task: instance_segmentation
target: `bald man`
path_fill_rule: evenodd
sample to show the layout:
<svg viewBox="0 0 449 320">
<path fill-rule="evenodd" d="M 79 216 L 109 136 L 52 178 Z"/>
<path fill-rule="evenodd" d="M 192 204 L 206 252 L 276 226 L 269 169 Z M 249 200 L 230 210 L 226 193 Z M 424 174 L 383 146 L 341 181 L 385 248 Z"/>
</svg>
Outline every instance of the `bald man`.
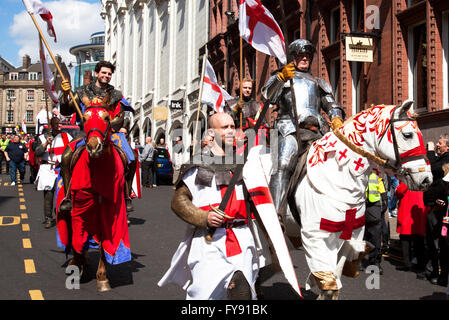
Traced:
<svg viewBox="0 0 449 320">
<path fill-rule="evenodd" d="M 243 179 L 237 181 L 230 199 L 227 204 L 225 211 L 226 218 L 215 211 L 211 207 L 218 207 L 222 200 L 222 196 L 229 184 L 231 176 L 236 166 L 219 160 L 234 153 L 235 126 L 232 117 L 224 113 L 218 113 L 210 117 L 208 134 L 214 138 L 210 148 L 210 153 L 213 158 L 218 160 L 211 164 L 204 163 L 184 165 L 181 169 L 181 179 L 178 183 L 171 205 L 173 212 L 180 218 L 188 224 L 186 236 L 175 254 L 169 269 L 157 285 L 162 286 L 169 283 L 175 283 L 186 289 L 187 293 L 186 299 L 205 300 L 247 300 L 256 298 L 255 284 L 258 273 L 259 258 L 255 245 L 254 237 L 248 225 L 251 214 L 246 209 L 250 207 L 249 196 L 245 190 Z M 210 234 L 211 229 L 215 229 L 211 242 L 207 242 L 206 235 Z"/>
</svg>

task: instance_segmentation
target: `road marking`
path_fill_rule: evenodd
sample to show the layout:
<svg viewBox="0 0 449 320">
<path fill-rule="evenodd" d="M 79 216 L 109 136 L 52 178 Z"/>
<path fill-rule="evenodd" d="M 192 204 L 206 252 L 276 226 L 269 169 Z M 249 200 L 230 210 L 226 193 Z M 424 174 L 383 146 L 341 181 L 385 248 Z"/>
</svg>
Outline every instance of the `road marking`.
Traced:
<svg viewBox="0 0 449 320">
<path fill-rule="evenodd" d="M 5 181 L 4 186 L 8 186 L 8 183 L 6 182 Z"/>
<path fill-rule="evenodd" d="M 23 197 L 24 195 L 24 193 L 23 192 L 19 192 L 18 195 Z"/>
<path fill-rule="evenodd" d="M 21 205 L 19 206 L 20 210 L 26 210 L 26 206 L 25 205 Z"/>
<path fill-rule="evenodd" d="M 31 242 L 29 238 L 25 238 L 23 239 L 22 240 L 23 244 L 23 248 L 28 249 L 28 248 L 32 248 Z"/>
<path fill-rule="evenodd" d="M 30 229 L 29 224 L 22 224 L 22 231 L 30 231 Z"/>
<path fill-rule="evenodd" d="M 23 191 L 23 188 L 18 188 L 18 191 Z M 20 195 L 20 194 L 19 193 L 19 195 Z"/>
<path fill-rule="evenodd" d="M 28 219 L 28 217 L 27 213 L 21 213 L 21 219 Z"/>
<path fill-rule="evenodd" d="M 15 225 L 20 223 L 20 217 L 16 216 L 0 216 L 0 226 L 8 226 Z M 6 217 L 6 220 L 12 219 L 12 222 L 9 222 L 5 223 L 4 220 Z"/>
<path fill-rule="evenodd" d="M 44 300 L 41 290 L 29 290 L 29 293 L 31 300 Z"/>
<path fill-rule="evenodd" d="M 33 259 L 25 259 L 24 261 L 25 269 L 25 273 L 29 274 L 32 273 L 36 273 L 36 271 Z"/>
<path fill-rule="evenodd" d="M 19 198 L 19 202 L 25 202 L 25 199 L 23 198 Z"/>
<path fill-rule="evenodd" d="M 22 188 L 22 184 L 18 184 L 18 187 Z"/>
</svg>

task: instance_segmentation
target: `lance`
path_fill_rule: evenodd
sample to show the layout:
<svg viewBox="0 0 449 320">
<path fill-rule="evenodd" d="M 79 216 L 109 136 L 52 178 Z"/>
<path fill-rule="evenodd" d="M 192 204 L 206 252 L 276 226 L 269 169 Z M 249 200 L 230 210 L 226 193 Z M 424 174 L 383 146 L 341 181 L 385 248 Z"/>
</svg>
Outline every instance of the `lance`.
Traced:
<svg viewBox="0 0 449 320">
<path fill-rule="evenodd" d="M 30 16 L 39 33 L 39 34 L 45 45 L 51 57 L 58 72 L 62 79 L 62 81 L 66 81 L 66 79 L 55 58 L 37 22 L 34 16 L 34 14 L 30 13 L 29 14 Z M 69 94 L 74 104 L 76 110 L 80 117 L 82 123 L 84 123 L 83 116 L 83 115 L 77 103 L 71 90 L 70 89 Z"/>
<path fill-rule="evenodd" d="M 201 75 L 200 86 L 199 91 L 198 104 L 196 118 L 195 130 L 193 134 L 193 153 L 191 154 L 195 155 L 197 142 L 197 135 L 199 119 L 199 115 L 201 106 L 202 94 L 203 89 L 204 81 L 205 68 L 208 51 L 206 45 L 205 50 L 205 52 L 203 58 L 202 70 Z"/>
</svg>

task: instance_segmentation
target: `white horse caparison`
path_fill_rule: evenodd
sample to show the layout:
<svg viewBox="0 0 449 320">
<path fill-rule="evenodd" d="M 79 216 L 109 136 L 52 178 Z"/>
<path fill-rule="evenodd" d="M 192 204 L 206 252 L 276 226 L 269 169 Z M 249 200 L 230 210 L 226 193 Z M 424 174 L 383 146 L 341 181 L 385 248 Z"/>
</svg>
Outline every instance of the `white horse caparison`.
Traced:
<svg viewBox="0 0 449 320">
<path fill-rule="evenodd" d="M 318 299 L 336 299 L 342 286 L 341 274 L 354 277 L 358 275 L 357 265 L 367 249 L 364 237 L 365 192 L 369 175 L 373 171 L 379 174 L 384 172 L 390 175 L 395 175 L 412 190 L 426 190 L 433 181 L 421 133 L 409 110 L 414 101 L 406 101 L 400 106 L 384 105 L 374 106 L 357 114 L 348 120 L 338 129 L 328 133 L 312 144 L 307 156 L 307 174 L 302 180 L 295 193 L 295 199 L 301 222 L 301 238 L 310 272 L 306 285 L 306 290 L 316 285 L 322 291 Z"/>
</svg>

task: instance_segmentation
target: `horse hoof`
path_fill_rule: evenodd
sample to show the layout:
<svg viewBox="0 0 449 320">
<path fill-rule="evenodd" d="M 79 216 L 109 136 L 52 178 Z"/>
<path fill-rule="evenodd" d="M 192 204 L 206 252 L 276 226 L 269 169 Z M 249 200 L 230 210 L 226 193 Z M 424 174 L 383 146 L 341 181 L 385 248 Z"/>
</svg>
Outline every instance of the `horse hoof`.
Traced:
<svg viewBox="0 0 449 320">
<path fill-rule="evenodd" d="M 111 290 L 111 288 L 108 280 L 101 280 L 103 281 L 97 280 L 97 291 L 100 292 L 105 292 Z"/>
<path fill-rule="evenodd" d="M 339 291 L 337 290 L 323 290 L 317 298 L 317 300 L 338 300 L 339 296 Z"/>
</svg>

